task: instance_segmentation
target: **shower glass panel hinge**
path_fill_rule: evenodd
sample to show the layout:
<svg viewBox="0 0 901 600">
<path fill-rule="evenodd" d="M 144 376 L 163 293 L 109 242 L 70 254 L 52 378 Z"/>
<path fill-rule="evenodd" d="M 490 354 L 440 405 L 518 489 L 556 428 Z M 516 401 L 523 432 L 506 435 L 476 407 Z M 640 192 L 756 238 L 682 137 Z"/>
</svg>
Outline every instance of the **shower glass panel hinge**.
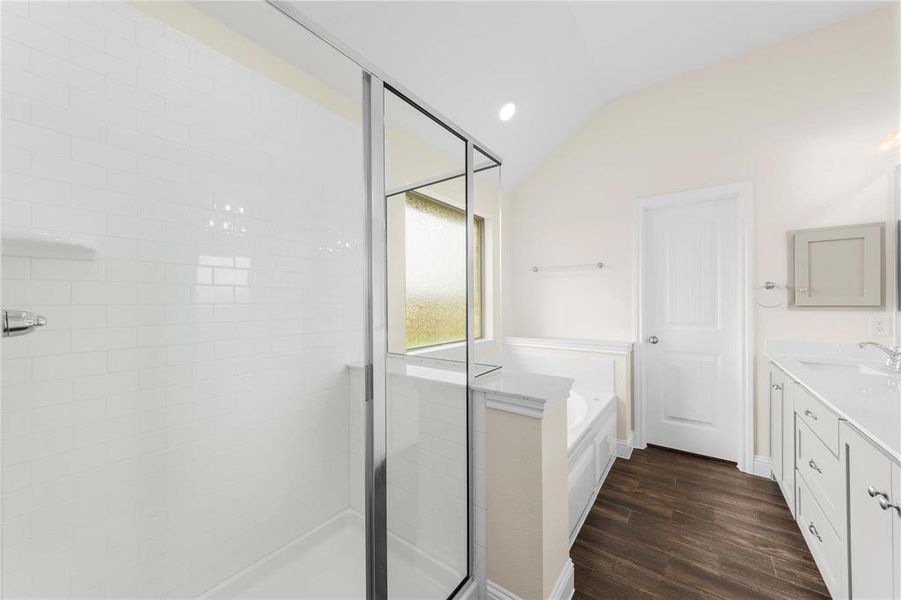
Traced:
<svg viewBox="0 0 901 600">
<path fill-rule="evenodd" d="M 365 395 L 364 400 L 369 401 L 373 399 L 374 390 L 373 375 L 373 367 L 370 363 L 364 366 L 364 379 Z"/>
<path fill-rule="evenodd" d="M 47 323 L 46 318 L 28 311 L 16 310 L 4 310 L 2 312 L 3 337 L 12 337 L 24 335 L 31 333 L 37 327 L 44 327 Z"/>
</svg>

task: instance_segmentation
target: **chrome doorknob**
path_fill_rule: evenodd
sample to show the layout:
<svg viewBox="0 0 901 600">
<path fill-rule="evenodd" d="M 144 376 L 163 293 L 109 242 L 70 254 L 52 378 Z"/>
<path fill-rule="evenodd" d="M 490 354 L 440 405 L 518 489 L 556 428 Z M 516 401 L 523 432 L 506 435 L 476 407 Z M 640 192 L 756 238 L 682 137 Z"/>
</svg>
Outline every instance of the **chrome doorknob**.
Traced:
<svg viewBox="0 0 901 600">
<path fill-rule="evenodd" d="M 46 318 L 28 311 L 16 310 L 3 310 L 2 315 L 3 337 L 12 337 L 24 335 L 32 332 L 34 328 L 46 326 L 47 322 Z"/>
<path fill-rule="evenodd" d="M 659 342 L 659 338 L 656 336 L 651 336 L 648 338 L 648 342 L 652 344 L 658 344 Z"/>
</svg>

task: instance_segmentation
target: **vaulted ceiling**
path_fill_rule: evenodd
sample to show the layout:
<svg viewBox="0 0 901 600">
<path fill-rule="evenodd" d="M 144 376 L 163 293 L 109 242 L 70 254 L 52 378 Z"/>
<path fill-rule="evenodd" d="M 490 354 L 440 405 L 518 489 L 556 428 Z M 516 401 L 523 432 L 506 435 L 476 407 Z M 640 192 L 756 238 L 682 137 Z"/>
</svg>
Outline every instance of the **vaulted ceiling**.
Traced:
<svg viewBox="0 0 901 600">
<path fill-rule="evenodd" d="M 557 149 L 603 104 L 616 98 L 719 62 L 725 61 L 878 7 L 882 3 L 857 1 L 589 2 L 417 2 L 375 1 L 313 2 L 299 1 L 295 3 L 310 18 L 504 157 L 504 186 L 511 190 Z M 513 120 L 500 122 L 497 109 L 510 100 L 518 106 Z"/>
</svg>

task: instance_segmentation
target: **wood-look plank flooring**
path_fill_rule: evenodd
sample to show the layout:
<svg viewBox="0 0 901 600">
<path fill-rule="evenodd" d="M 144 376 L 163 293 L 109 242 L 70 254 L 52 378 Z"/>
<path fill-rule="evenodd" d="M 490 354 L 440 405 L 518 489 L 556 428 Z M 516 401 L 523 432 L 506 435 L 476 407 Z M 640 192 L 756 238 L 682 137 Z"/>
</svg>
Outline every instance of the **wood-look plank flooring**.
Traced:
<svg viewBox="0 0 901 600">
<path fill-rule="evenodd" d="M 802 536 L 775 482 L 739 472 L 736 465 L 659 448 L 634 451 L 631 460 L 616 460 L 570 552 L 575 565 L 576 600 L 608 598 L 622 600 L 634 598 L 702 599 L 820 599 L 830 597 Z"/>
</svg>

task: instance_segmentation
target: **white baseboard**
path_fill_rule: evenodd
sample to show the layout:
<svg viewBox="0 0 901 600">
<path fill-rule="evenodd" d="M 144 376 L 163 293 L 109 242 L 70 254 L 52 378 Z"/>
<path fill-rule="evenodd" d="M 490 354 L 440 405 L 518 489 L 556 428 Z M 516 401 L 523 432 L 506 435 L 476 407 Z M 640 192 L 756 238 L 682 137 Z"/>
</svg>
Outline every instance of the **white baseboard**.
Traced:
<svg viewBox="0 0 901 600">
<path fill-rule="evenodd" d="M 521 600 L 520 598 L 505 588 L 489 580 L 487 582 L 487 595 L 490 600 Z"/>
<path fill-rule="evenodd" d="M 549 596 L 549 600 L 571 600 L 574 594 L 574 565 L 571 558 L 567 558 L 563 568 Z"/>
<path fill-rule="evenodd" d="M 617 440 L 617 457 L 622 459 L 629 460 L 631 456 L 633 448 L 633 433 L 629 432 L 627 440 Z"/>
<path fill-rule="evenodd" d="M 770 457 L 767 456 L 755 455 L 753 461 L 753 465 L 751 474 L 768 479 L 771 478 Z"/>
<path fill-rule="evenodd" d="M 571 600 L 574 594 L 574 564 L 568 556 L 565 564 L 547 600 Z M 512 592 L 501 586 L 489 580 L 487 583 L 487 595 L 490 600 L 523 600 Z"/>
</svg>

